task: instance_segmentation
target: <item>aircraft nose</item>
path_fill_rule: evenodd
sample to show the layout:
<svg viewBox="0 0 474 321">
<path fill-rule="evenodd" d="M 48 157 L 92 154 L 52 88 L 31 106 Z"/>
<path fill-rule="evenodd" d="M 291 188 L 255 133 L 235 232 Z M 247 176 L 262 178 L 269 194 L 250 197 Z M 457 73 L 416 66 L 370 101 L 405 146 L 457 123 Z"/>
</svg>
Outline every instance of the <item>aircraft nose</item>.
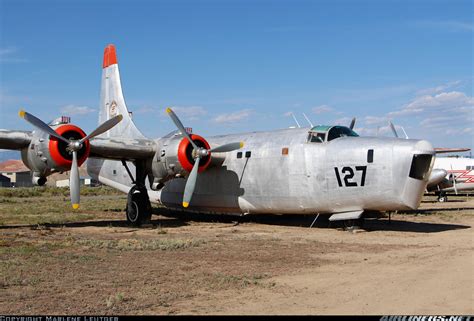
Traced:
<svg viewBox="0 0 474 321">
<path fill-rule="evenodd" d="M 409 159 L 407 165 L 409 165 L 408 177 L 406 178 L 404 190 L 402 194 L 403 203 L 408 207 L 415 210 L 419 205 L 429 179 L 434 161 L 434 157 L 435 151 L 431 144 L 425 140 L 415 141 L 408 155 Z"/>
<path fill-rule="evenodd" d="M 431 144 L 425 140 L 419 140 L 414 146 L 412 152 L 413 156 L 412 158 L 409 176 L 414 179 L 426 181 L 429 178 L 434 160 L 434 155 L 435 151 Z"/>
<path fill-rule="evenodd" d="M 426 140 L 420 140 L 416 142 L 413 148 L 413 152 L 415 153 L 422 154 L 429 154 L 434 155 L 435 153 L 435 151 L 431 143 Z"/>
</svg>

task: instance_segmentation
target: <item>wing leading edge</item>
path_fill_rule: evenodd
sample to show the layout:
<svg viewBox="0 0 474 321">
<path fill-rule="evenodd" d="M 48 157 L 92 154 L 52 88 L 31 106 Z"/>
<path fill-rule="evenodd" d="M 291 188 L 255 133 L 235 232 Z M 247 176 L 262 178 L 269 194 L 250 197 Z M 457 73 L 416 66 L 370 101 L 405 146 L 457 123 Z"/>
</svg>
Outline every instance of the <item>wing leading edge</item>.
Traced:
<svg viewBox="0 0 474 321">
<path fill-rule="evenodd" d="M 24 131 L 6 130 L 0 129 L 0 149 L 19 150 L 24 149 L 22 148 L 27 148 L 30 143 L 32 139 L 32 132 L 28 131 Z"/>
</svg>

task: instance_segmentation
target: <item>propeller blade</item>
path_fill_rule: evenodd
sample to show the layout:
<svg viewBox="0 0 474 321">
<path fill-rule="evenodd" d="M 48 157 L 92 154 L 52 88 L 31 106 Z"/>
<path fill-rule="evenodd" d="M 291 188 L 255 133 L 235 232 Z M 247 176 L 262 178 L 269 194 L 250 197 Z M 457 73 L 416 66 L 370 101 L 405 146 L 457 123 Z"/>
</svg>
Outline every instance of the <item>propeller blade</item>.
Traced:
<svg viewBox="0 0 474 321">
<path fill-rule="evenodd" d="M 183 125 L 177 116 L 172 110 L 171 108 L 167 108 L 166 111 L 182 134 L 185 136 L 192 145 L 195 150 L 197 150 L 199 149 L 197 145 L 195 144 L 186 131 Z"/>
<path fill-rule="evenodd" d="M 70 143 L 70 141 L 60 135 L 55 131 L 48 125 L 41 120 L 29 113 L 23 110 L 19 110 L 19 116 L 24 119 L 35 127 L 51 136 L 55 137 L 59 139 L 68 144 Z"/>
<path fill-rule="evenodd" d="M 235 143 L 230 143 L 226 144 L 213 148 L 210 149 L 209 152 L 213 152 L 217 153 L 224 152 L 228 152 L 242 148 L 244 146 L 244 142 L 233 142 Z"/>
<path fill-rule="evenodd" d="M 456 177 L 454 173 L 452 172 L 451 175 L 453 183 L 454 190 L 456 195 L 458 195 L 458 193 L 456 183 Z M 452 170 L 453 172 L 452 164 L 451 165 L 451 172 Z"/>
<path fill-rule="evenodd" d="M 389 120 L 389 124 L 393 133 L 396 138 L 399 138 L 398 134 L 393 123 L 390 121 Z"/>
<path fill-rule="evenodd" d="M 72 153 L 73 157 L 72 164 L 70 172 L 70 193 L 71 201 L 73 209 L 77 209 L 79 208 L 80 198 L 80 181 L 78 165 L 77 156 L 77 151 L 73 151 Z"/>
<path fill-rule="evenodd" d="M 80 140 L 80 143 L 82 143 L 88 139 L 90 139 L 103 133 L 109 130 L 119 123 L 123 118 L 124 117 L 120 114 L 106 121 L 97 127 L 96 129 Z"/>
<path fill-rule="evenodd" d="M 354 128 L 356 120 L 356 117 L 355 117 L 353 118 L 352 118 L 349 128 L 352 130 Z"/>
<path fill-rule="evenodd" d="M 192 197 L 194 191 L 198 173 L 199 163 L 200 159 L 199 157 L 195 159 L 195 163 L 187 180 L 184 192 L 183 199 L 183 204 L 182 202 L 183 207 L 187 208 L 188 207 Z"/>
</svg>

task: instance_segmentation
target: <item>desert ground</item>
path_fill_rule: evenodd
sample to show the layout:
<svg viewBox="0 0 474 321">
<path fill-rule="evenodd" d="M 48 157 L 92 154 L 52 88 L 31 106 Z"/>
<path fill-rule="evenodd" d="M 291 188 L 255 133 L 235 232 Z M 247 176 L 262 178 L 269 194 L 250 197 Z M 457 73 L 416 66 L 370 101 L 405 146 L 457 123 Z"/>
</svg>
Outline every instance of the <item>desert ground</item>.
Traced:
<svg viewBox="0 0 474 321">
<path fill-rule="evenodd" d="M 435 314 L 439 315 L 474 314 L 474 250 L 473 245 L 474 197 L 452 196 L 447 203 L 438 203 L 433 196 L 425 197 L 419 210 L 392 214 L 390 224 L 387 217 L 367 220 L 361 228 L 348 230 L 336 224 L 330 227 L 323 219 L 310 229 L 314 216 L 271 215 L 238 217 L 211 216 L 170 212 L 163 209 L 156 209 L 151 224 L 141 228 L 126 226 L 124 212 L 126 197 L 106 188 L 84 189 L 80 211 L 70 209 L 67 190 L 49 189 L 0 189 L 0 314 Z"/>
</svg>

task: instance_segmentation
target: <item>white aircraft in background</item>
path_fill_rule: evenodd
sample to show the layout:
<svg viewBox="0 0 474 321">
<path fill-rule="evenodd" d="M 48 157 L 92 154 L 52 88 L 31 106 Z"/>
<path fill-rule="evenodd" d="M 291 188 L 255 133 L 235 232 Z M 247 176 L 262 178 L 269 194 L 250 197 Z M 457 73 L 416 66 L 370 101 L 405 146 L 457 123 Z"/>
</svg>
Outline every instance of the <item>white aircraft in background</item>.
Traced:
<svg viewBox="0 0 474 321">
<path fill-rule="evenodd" d="M 427 192 L 434 192 L 438 197 L 438 202 L 444 202 L 448 201 L 447 192 L 454 192 L 458 195 L 458 192 L 465 192 L 474 191 L 474 159 L 465 157 L 436 157 L 432 174 L 432 176 L 440 169 L 446 172 L 442 179 L 436 184 L 427 184 Z"/>
</svg>

